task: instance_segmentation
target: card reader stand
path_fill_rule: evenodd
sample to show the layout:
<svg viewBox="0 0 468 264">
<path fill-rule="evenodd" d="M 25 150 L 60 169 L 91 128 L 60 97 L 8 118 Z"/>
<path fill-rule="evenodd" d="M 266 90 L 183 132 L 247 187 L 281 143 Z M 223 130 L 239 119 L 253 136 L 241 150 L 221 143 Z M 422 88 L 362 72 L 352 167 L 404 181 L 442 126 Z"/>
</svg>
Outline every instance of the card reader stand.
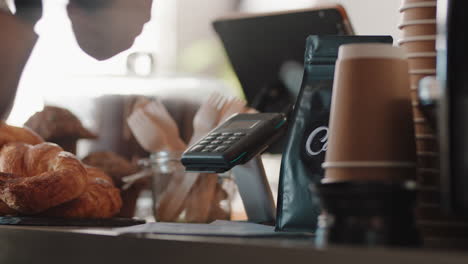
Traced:
<svg viewBox="0 0 468 264">
<path fill-rule="evenodd" d="M 236 166 L 232 169 L 239 191 L 249 222 L 262 223 L 274 223 L 276 216 L 275 202 L 268 182 L 262 161 L 260 156 L 258 155 L 245 164 Z"/>
</svg>

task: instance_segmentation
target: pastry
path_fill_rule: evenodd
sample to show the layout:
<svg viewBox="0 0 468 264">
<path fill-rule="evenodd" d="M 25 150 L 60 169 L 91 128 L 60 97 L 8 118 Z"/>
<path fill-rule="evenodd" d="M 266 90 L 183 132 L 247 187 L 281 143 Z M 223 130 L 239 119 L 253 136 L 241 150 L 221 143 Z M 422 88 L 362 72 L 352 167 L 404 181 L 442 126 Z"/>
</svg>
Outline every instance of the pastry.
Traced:
<svg viewBox="0 0 468 264">
<path fill-rule="evenodd" d="M 0 200 L 4 202 L 8 207 L 23 214 L 35 214 L 69 201 L 75 199 L 83 193 L 87 184 L 87 171 L 79 160 L 73 155 L 64 151 L 57 145 L 50 143 L 42 143 L 34 146 L 23 143 L 8 143 L 1 148 L 0 153 L 0 170 L 3 174 L 0 178 Z"/>
<path fill-rule="evenodd" d="M 52 143 L 43 143 L 42 138 L 27 128 L 19 128 L 0 123 L 0 215 L 32 215 L 51 216 L 69 218 L 109 218 L 118 213 L 122 205 L 119 189 L 115 188 L 112 179 L 103 172 L 96 168 L 86 167 L 72 154 L 64 151 L 60 146 Z"/>
<path fill-rule="evenodd" d="M 17 142 L 21 142 L 29 144 L 34 145 L 44 142 L 44 141 L 41 137 L 31 130 L 27 128 L 16 127 L 8 125 L 4 122 L 0 122 L 0 150 L 3 145 L 8 143 Z M 0 200 L 0 215 L 17 215 L 18 212 L 8 207 L 4 202 Z M 0 178 L 11 177 L 13 175 L 8 175 L 0 172 Z"/>
<path fill-rule="evenodd" d="M 122 202 L 119 189 L 115 188 L 111 178 L 99 169 L 91 167 L 87 167 L 87 185 L 85 191 L 77 198 L 71 201 L 50 209 L 43 213 L 42 215 L 55 217 L 72 218 L 84 218 L 97 219 L 110 218 L 116 215 L 119 211 L 122 205 Z"/>
<path fill-rule="evenodd" d="M 123 186 L 122 177 L 134 174 L 138 172 L 139 168 L 119 155 L 112 152 L 95 152 L 90 154 L 82 160 L 84 164 L 99 168 L 112 178 L 115 184 L 119 188 Z M 122 207 L 118 215 L 118 216 L 128 218 L 133 217 L 135 213 L 137 200 L 141 192 L 148 184 L 147 179 L 141 179 L 133 184 L 130 188 L 121 192 L 121 196 L 123 201 Z"/>
<path fill-rule="evenodd" d="M 121 178 L 138 172 L 138 166 L 136 166 L 117 154 L 107 151 L 103 151 L 101 152 L 95 152 L 90 154 L 83 159 L 82 162 L 87 165 L 91 166 L 96 167 L 102 170 L 114 180 L 116 186 L 121 187 L 123 183 Z"/>
<path fill-rule="evenodd" d="M 24 125 L 34 131 L 47 141 L 55 143 L 59 145 L 65 150 L 72 153 L 76 153 L 76 144 L 79 139 L 95 139 L 97 136 L 84 127 L 81 122 L 73 113 L 66 109 L 53 106 L 47 106 L 40 112 L 38 112 L 28 119 L 28 120 Z"/>
<path fill-rule="evenodd" d="M 11 126 L 5 123 L 0 121 L 0 148 L 5 144 L 13 142 L 22 142 L 27 144 L 34 145 L 44 142 L 44 140 L 37 134 L 30 129 Z"/>
</svg>

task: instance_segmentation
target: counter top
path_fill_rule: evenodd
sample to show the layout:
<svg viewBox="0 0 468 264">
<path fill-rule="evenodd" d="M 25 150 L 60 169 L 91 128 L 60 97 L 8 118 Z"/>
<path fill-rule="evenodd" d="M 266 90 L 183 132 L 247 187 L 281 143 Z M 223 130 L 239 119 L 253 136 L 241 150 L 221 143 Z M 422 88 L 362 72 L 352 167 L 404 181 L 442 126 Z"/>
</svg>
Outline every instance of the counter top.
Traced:
<svg viewBox="0 0 468 264">
<path fill-rule="evenodd" d="M 214 263 L 221 264 L 236 263 L 279 263 L 284 264 L 306 262 L 325 264 L 347 263 L 412 264 L 416 263 L 435 264 L 468 263 L 468 254 L 453 252 L 442 252 L 430 250 L 388 249 L 381 248 L 377 249 L 338 247 L 323 249 L 317 249 L 309 239 L 267 238 L 263 239 L 181 236 L 158 235 L 120 236 L 110 229 L 47 228 L 2 226 L 0 230 L 0 263 L 46 263 L 50 264 L 95 263 L 153 263 Z"/>
</svg>

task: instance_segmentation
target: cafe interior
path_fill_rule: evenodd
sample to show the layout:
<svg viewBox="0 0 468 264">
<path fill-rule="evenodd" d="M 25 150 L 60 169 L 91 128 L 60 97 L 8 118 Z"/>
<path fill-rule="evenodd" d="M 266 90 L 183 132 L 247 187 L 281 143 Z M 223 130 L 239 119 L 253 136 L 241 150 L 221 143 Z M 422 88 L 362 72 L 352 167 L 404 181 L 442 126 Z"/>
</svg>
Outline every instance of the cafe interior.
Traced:
<svg viewBox="0 0 468 264">
<path fill-rule="evenodd" d="M 468 258 L 468 176 L 468 143 L 466 75 L 468 56 L 466 30 L 468 23 L 463 11 L 468 3 L 456 0 L 67 0 L 0 0 L 0 263 L 275 263 L 300 262 L 331 263 L 464 263 Z"/>
</svg>

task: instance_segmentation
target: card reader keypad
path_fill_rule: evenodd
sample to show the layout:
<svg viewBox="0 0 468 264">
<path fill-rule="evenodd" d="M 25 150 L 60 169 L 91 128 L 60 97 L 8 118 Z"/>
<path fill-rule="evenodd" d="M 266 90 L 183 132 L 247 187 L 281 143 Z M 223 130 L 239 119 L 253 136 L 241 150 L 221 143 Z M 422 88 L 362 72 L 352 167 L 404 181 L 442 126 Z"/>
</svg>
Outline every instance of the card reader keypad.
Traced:
<svg viewBox="0 0 468 264">
<path fill-rule="evenodd" d="M 246 133 L 240 132 L 225 132 L 221 133 L 211 133 L 195 146 L 191 148 L 190 152 L 199 152 L 204 153 L 223 152 L 230 148 L 231 146 L 245 136 L 246 136 Z"/>
</svg>

